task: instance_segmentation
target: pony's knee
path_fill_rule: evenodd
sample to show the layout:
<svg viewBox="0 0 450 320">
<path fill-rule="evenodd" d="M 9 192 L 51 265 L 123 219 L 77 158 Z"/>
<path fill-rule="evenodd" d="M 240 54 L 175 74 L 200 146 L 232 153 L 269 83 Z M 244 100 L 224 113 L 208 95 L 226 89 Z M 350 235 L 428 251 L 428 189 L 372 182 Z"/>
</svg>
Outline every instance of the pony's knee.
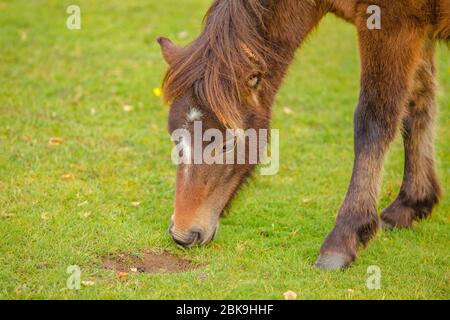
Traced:
<svg viewBox="0 0 450 320">
<path fill-rule="evenodd" d="M 403 111 L 399 105 L 392 106 L 391 110 L 379 105 L 379 101 L 373 100 L 363 100 L 360 103 L 354 115 L 355 138 L 356 146 L 370 146 L 374 145 L 379 146 L 386 146 L 393 140 L 395 136 L 401 121 Z"/>
</svg>

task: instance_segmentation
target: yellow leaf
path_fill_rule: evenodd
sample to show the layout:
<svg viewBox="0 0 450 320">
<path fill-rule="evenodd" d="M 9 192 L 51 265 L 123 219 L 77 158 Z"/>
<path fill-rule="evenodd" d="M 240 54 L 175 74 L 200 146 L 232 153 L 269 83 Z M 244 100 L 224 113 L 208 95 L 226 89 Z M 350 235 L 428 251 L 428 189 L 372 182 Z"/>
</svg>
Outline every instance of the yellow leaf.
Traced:
<svg viewBox="0 0 450 320">
<path fill-rule="evenodd" d="M 81 213 L 81 216 L 85 218 L 89 217 L 92 213 L 90 211 L 86 211 L 86 212 Z"/>
<path fill-rule="evenodd" d="M 349 298 L 353 298 L 355 292 L 354 289 L 349 289 L 351 288 L 347 289 L 347 297 Z"/>
<path fill-rule="evenodd" d="M 284 299 L 287 300 L 296 300 L 297 298 L 297 294 L 294 292 L 290 290 L 286 291 L 283 295 Z"/>
<path fill-rule="evenodd" d="M 49 141 L 49 144 L 52 145 L 59 145 L 63 143 L 63 139 L 60 137 L 51 137 Z"/>
<path fill-rule="evenodd" d="M 49 219 L 49 216 L 47 212 L 43 212 L 45 213 L 42 213 L 40 217 L 41 217 L 41 219 L 46 221 L 47 220 Z"/>
<path fill-rule="evenodd" d="M 15 213 L 1 212 L 0 215 L 1 218 L 10 218 L 16 216 L 16 214 Z"/>
<path fill-rule="evenodd" d="M 293 110 L 288 107 L 284 107 L 283 110 L 284 113 L 288 115 L 290 115 L 294 114 Z"/>
<path fill-rule="evenodd" d="M 21 136 L 21 139 L 31 145 L 35 144 L 34 143 L 33 139 L 29 136 L 24 134 L 24 135 Z"/>
<path fill-rule="evenodd" d="M 187 38 L 189 35 L 190 34 L 186 31 L 182 31 L 177 34 L 178 38 L 183 39 Z"/>
<path fill-rule="evenodd" d="M 74 178 L 72 174 L 66 173 L 67 174 L 63 174 L 61 177 L 62 180 L 72 180 Z"/>
<path fill-rule="evenodd" d="M 21 41 L 25 42 L 27 40 L 28 36 L 26 31 L 21 31 L 20 33 L 20 37 Z"/>
<path fill-rule="evenodd" d="M 312 199 L 307 197 L 303 198 L 303 203 L 307 204 L 308 203 L 312 202 Z"/>
</svg>

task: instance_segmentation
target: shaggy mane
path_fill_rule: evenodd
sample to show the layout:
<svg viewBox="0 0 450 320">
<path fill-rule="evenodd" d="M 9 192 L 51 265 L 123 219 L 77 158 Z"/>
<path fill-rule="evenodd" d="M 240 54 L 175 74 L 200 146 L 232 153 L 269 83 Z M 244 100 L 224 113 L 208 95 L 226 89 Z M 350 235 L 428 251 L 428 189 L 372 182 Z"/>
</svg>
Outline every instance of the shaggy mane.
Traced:
<svg viewBox="0 0 450 320">
<path fill-rule="evenodd" d="M 262 0 L 241 0 L 225 1 L 215 0 L 204 19 L 204 29 L 200 36 L 195 41 L 185 48 L 183 48 L 170 67 L 163 81 L 164 99 L 167 104 L 193 90 L 195 97 L 204 107 L 209 108 L 226 128 L 239 128 L 242 123 L 243 104 L 240 86 L 256 72 L 266 73 L 269 59 L 276 59 L 277 55 L 275 46 L 267 40 L 264 21 L 269 9 L 262 4 Z"/>
</svg>

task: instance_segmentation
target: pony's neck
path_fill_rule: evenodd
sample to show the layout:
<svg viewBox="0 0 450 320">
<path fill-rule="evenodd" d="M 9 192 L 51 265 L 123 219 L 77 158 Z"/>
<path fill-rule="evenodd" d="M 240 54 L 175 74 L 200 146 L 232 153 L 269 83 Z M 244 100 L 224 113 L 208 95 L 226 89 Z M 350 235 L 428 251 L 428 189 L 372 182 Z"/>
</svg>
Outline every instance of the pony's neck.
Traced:
<svg viewBox="0 0 450 320">
<path fill-rule="evenodd" d="M 320 21 L 327 11 L 323 0 L 278 0 L 273 4 L 267 17 L 267 35 L 270 41 L 274 43 L 281 49 L 279 54 L 283 55 L 283 59 L 286 63 L 283 65 L 271 66 L 273 70 L 280 70 L 276 76 L 283 78 L 288 67 L 293 59 L 295 52 L 314 28 Z M 273 63 L 279 63 L 279 60 Z"/>
<path fill-rule="evenodd" d="M 309 34 L 320 21 L 323 16 L 327 13 L 326 6 L 322 0 L 276 0 L 269 8 L 265 15 L 265 21 L 264 36 L 268 42 L 274 44 L 274 58 L 266 57 L 267 73 L 265 77 L 268 84 L 265 89 L 260 91 L 260 107 L 257 115 L 263 119 L 262 127 L 269 127 L 275 97 L 287 72 L 289 66 L 292 62 L 296 51 Z"/>
</svg>

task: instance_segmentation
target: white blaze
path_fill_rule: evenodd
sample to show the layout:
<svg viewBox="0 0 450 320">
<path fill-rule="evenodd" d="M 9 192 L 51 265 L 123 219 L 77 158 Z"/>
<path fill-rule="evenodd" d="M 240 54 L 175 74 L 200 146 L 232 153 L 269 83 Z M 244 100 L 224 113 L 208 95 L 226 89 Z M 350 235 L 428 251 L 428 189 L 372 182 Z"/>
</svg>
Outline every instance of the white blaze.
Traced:
<svg viewBox="0 0 450 320">
<path fill-rule="evenodd" d="M 201 111 L 194 107 L 192 108 L 191 108 L 187 115 L 187 120 L 190 122 L 192 122 L 200 120 L 202 116 L 203 115 Z"/>
</svg>

